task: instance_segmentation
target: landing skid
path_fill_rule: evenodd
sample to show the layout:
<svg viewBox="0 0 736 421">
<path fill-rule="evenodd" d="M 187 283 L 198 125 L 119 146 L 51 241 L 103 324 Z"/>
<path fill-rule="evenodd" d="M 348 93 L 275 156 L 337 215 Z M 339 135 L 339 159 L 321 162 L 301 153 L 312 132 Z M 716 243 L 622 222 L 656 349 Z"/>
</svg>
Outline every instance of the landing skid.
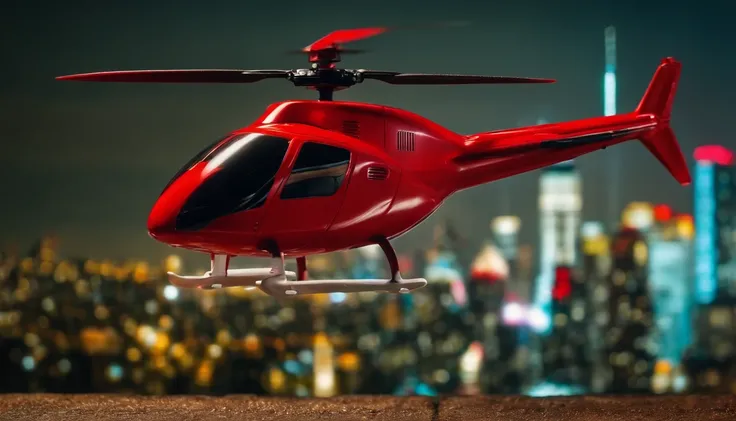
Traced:
<svg viewBox="0 0 736 421">
<path fill-rule="evenodd" d="M 375 292 L 408 293 L 416 289 L 426 286 L 427 281 L 423 279 L 409 279 L 398 281 L 371 279 L 333 280 L 323 280 L 291 281 L 287 280 L 282 277 L 273 277 L 263 280 L 259 285 L 260 289 L 271 296 L 289 296 L 317 294 L 341 292 L 345 293 L 364 292 Z"/>
<path fill-rule="evenodd" d="M 298 272 L 285 271 L 284 258 L 282 253 L 274 252 L 271 268 L 228 269 L 229 257 L 217 255 L 211 258 L 211 271 L 201 276 L 184 276 L 169 272 L 168 277 L 171 284 L 183 288 L 193 288 L 212 289 L 232 287 L 257 287 L 265 293 L 278 299 L 292 296 L 342 292 L 346 293 L 367 292 L 407 293 L 427 285 L 427 281 L 421 278 L 403 279 L 399 271 L 398 260 L 394 250 L 386 238 L 379 238 L 375 241 L 383 250 L 389 262 L 392 278 L 387 280 L 375 279 L 313 280 L 306 280 L 306 263 L 304 257 L 297 258 Z"/>
<path fill-rule="evenodd" d="M 250 269 L 228 269 L 226 275 L 213 275 L 210 271 L 201 276 L 185 276 L 176 274 L 172 272 L 167 272 L 169 282 L 174 285 L 181 288 L 190 288 L 213 289 L 233 287 L 257 287 L 263 279 L 273 276 L 270 268 L 254 268 Z M 291 271 L 285 271 L 286 277 L 291 280 L 296 280 L 296 273 Z"/>
</svg>

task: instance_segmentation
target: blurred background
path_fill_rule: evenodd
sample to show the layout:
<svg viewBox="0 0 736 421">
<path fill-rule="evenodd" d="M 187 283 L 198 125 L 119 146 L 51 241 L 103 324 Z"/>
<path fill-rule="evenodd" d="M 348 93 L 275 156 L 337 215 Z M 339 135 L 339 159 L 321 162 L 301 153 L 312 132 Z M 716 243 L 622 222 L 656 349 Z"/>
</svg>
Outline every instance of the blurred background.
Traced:
<svg viewBox="0 0 736 421">
<path fill-rule="evenodd" d="M 736 43 L 732 25 L 736 10 L 728 1 L 463 1 L 376 1 L 331 6 L 286 0 L 254 4 L 242 1 L 9 1 L 0 6 L 2 64 L 0 77 L 0 392 L 111 392 L 148 394 L 241 393 L 304 396 L 374 393 L 404 395 L 510 393 L 540 396 L 597 393 L 736 393 L 736 170 L 733 166 L 732 74 L 736 57 L 726 51 Z M 153 68 L 304 68 L 305 58 L 287 54 L 336 29 L 369 26 L 408 26 L 449 20 L 471 22 L 463 27 L 398 31 L 359 43 L 371 53 L 345 58 L 345 66 L 399 71 L 492 74 L 557 78 L 550 86 L 426 87 L 363 86 L 337 93 L 336 99 L 372 102 L 409 109 L 462 134 L 624 112 L 634 109 L 662 56 L 674 56 L 684 64 L 672 124 L 693 170 L 694 184 L 681 188 L 637 141 L 455 195 L 427 221 L 395 242 L 405 274 L 427 277 L 430 285 L 410 295 L 336 294 L 293 299 L 282 305 L 257 290 L 184 291 L 167 284 L 165 270 L 195 275 L 208 269 L 208 257 L 166 247 L 147 236 L 145 224 L 151 205 L 174 172 L 205 145 L 256 118 L 271 102 L 313 97 L 313 93 L 276 82 L 237 86 L 76 84 L 53 81 L 56 75 L 106 70 Z M 316 278 L 388 276 L 381 249 L 366 248 L 309 258 L 310 275 Z M 238 258 L 232 266 L 264 266 L 260 260 Z"/>
</svg>

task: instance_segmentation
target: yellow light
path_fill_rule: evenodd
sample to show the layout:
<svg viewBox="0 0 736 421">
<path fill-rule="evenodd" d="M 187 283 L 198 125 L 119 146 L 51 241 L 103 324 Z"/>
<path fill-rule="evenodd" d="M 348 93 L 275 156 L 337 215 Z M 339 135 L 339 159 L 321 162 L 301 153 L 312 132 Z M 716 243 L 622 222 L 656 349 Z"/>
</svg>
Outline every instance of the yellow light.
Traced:
<svg viewBox="0 0 736 421">
<path fill-rule="evenodd" d="M 207 348 L 207 353 L 209 358 L 216 359 L 220 358 L 222 355 L 222 349 L 219 345 L 215 344 L 210 344 Z"/>
<path fill-rule="evenodd" d="M 253 334 L 250 334 L 245 337 L 244 342 L 244 347 L 247 353 L 254 353 L 258 351 L 260 347 L 260 342 L 259 337 Z"/>
<path fill-rule="evenodd" d="M 397 300 L 393 300 L 386 303 L 384 307 L 380 310 L 379 319 L 382 327 L 387 330 L 397 330 L 401 322 L 401 318 L 399 306 Z"/>
<path fill-rule="evenodd" d="M 212 379 L 213 371 L 213 365 L 211 361 L 205 361 L 201 363 L 196 372 L 195 379 L 196 384 L 200 386 L 207 386 L 211 383 Z"/>
<path fill-rule="evenodd" d="M 172 272 L 176 273 L 181 271 L 182 264 L 182 260 L 179 256 L 175 255 L 171 255 L 166 258 L 164 264 L 166 272 Z"/>
<path fill-rule="evenodd" d="M 51 274 L 54 270 L 54 264 L 50 261 L 43 261 L 40 266 L 39 270 L 42 274 L 47 275 Z"/>
<path fill-rule="evenodd" d="M 667 374 L 671 372 L 672 368 L 672 366 L 670 362 L 665 360 L 660 360 L 658 361 L 657 361 L 654 368 L 654 372 L 658 374 Z"/>
<path fill-rule="evenodd" d="M 89 354 L 98 354 L 105 350 L 107 346 L 107 336 L 104 331 L 94 328 L 86 328 L 81 331 L 80 337 L 82 348 Z"/>
<path fill-rule="evenodd" d="M 318 346 L 329 345 L 329 340 L 327 336 L 327 335 L 322 332 L 318 333 L 314 336 L 314 346 Z"/>
<path fill-rule="evenodd" d="M 341 355 L 338 359 L 338 365 L 342 370 L 347 371 L 356 371 L 359 369 L 360 361 L 358 355 L 352 352 L 346 352 Z"/>
<path fill-rule="evenodd" d="M 105 320 L 107 319 L 109 315 L 109 311 L 108 310 L 105 306 L 99 305 L 95 307 L 94 313 L 95 317 L 99 320 Z"/>
<path fill-rule="evenodd" d="M 647 261 L 648 257 L 648 249 L 646 244 L 642 241 L 637 241 L 634 246 L 633 252 L 636 263 L 640 265 L 644 265 Z"/>
<path fill-rule="evenodd" d="M 141 351 L 138 348 L 132 347 L 126 351 L 126 356 L 128 360 L 132 362 L 136 362 L 140 361 L 142 355 Z"/>
<path fill-rule="evenodd" d="M 107 277 L 111 276 L 113 271 L 113 266 L 111 262 L 109 261 L 103 261 L 100 265 L 100 266 L 99 270 L 101 275 Z"/>
<path fill-rule="evenodd" d="M 33 259 L 29 258 L 24 258 L 21 262 L 20 266 L 23 273 L 31 273 L 33 270 L 34 265 L 33 263 Z"/>
<path fill-rule="evenodd" d="M 231 340 L 231 336 L 229 332 L 225 329 L 221 329 L 217 334 L 216 341 L 218 345 L 225 347 L 229 344 Z"/>
<path fill-rule="evenodd" d="M 130 336 L 136 336 L 138 327 L 136 321 L 131 318 L 125 318 L 125 319 L 123 323 L 123 329 L 126 334 Z"/>
<path fill-rule="evenodd" d="M 183 369 L 186 370 L 190 369 L 193 365 L 194 361 L 193 357 L 189 354 L 184 354 L 179 361 L 180 364 Z"/>
<path fill-rule="evenodd" d="M 142 283 L 146 282 L 149 278 L 149 269 L 148 264 L 144 262 L 139 262 L 135 267 L 133 274 L 133 280 L 137 283 Z"/>
<path fill-rule="evenodd" d="M 38 346 L 34 348 L 33 349 L 32 353 L 33 359 L 37 362 L 38 362 L 42 360 L 46 357 L 47 353 L 47 351 L 46 347 L 42 346 Z"/>
<path fill-rule="evenodd" d="M 167 315 L 162 315 L 159 319 L 159 325 L 162 329 L 169 330 L 173 325 L 173 320 L 171 316 Z"/>
<path fill-rule="evenodd" d="M 144 344 L 148 348 L 155 346 L 158 339 L 156 331 L 150 326 L 146 325 L 140 325 L 137 329 L 136 334 L 136 338 L 140 344 Z"/>
<path fill-rule="evenodd" d="M 154 366 L 157 370 L 162 371 L 164 370 L 167 364 L 167 359 L 163 356 L 159 355 L 154 358 L 153 363 Z"/>
<path fill-rule="evenodd" d="M 683 216 L 677 216 L 676 227 L 679 236 L 685 239 L 692 239 L 694 236 L 694 224 L 693 219 L 688 215 Z"/>
<path fill-rule="evenodd" d="M 594 256 L 598 256 L 607 254 L 609 250 L 609 242 L 606 236 L 601 235 L 590 239 L 584 239 L 583 244 L 583 250 L 584 254 Z"/>
<path fill-rule="evenodd" d="M 171 355 L 176 359 L 181 359 L 185 354 L 186 349 L 185 348 L 181 343 L 177 343 L 173 344 L 170 350 Z"/>
<path fill-rule="evenodd" d="M 169 336 L 164 333 L 157 333 L 155 343 L 152 349 L 152 352 L 158 355 L 164 354 L 168 349 L 170 342 Z"/>
<path fill-rule="evenodd" d="M 55 254 L 54 250 L 48 247 L 43 247 L 40 251 L 40 256 L 43 261 L 47 261 L 52 262 L 55 260 Z"/>
<path fill-rule="evenodd" d="M 126 279 L 129 273 L 124 267 L 114 267 L 112 273 L 113 271 L 113 275 L 116 280 L 121 281 Z"/>
<path fill-rule="evenodd" d="M 271 389 L 275 392 L 281 391 L 284 387 L 286 382 L 286 378 L 283 372 L 277 368 L 272 368 L 269 372 L 269 382 Z"/>
<path fill-rule="evenodd" d="M 96 262 L 92 260 L 87 260 L 84 267 L 84 271 L 90 274 L 98 274 L 100 270 L 100 265 Z"/>
</svg>

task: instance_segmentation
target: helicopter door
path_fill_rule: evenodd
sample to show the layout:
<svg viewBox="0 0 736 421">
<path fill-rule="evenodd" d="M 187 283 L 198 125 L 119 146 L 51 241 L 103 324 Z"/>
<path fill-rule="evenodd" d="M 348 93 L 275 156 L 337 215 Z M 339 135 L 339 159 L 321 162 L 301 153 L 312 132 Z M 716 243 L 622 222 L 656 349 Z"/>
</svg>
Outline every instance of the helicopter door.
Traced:
<svg viewBox="0 0 736 421">
<path fill-rule="evenodd" d="M 306 141 L 301 146 L 290 172 L 272 200 L 266 205 L 269 224 L 268 231 L 276 232 L 282 236 L 298 243 L 303 242 L 308 245 L 310 238 L 300 239 L 300 232 L 317 233 L 328 229 L 343 202 L 350 172 L 351 152 L 347 149 L 311 141 Z"/>
</svg>

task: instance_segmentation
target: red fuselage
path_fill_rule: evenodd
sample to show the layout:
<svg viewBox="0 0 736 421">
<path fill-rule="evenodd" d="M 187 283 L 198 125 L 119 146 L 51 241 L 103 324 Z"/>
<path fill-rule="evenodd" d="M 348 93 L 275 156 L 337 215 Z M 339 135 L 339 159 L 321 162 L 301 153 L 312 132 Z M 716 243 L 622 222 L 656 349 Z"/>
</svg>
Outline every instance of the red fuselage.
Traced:
<svg viewBox="0 0 736 421">
<path fill-rule="evenodd" d="M 691 182 L 688 167 L 669 124 L 672 103 L 680 72 L 680 64 L 669 57 L 662 61 L 638 107 L 631 113 L 467 135 L 459 135 L 415 114 L 390 107 L 359 103 L 323 101 L 289 101 L 272 105 L 252 125 L 235 132 L 201 152 L 182 168 L 160 196 L 149 216 L 148 227 L 151 236 L 167 244 L 214 254 L 266 256 L 282 253 L 296 257 L 360 247 L 398 236 L 425 220 L 453 192 L 550 165 L 629 140 L 639 139 L 682 185 Z"/>
<path fill-rule="evenodd" d="M 167 244 L 215 254 L 268 256 L 264 244 L 276 244 L 285 255 L 307 255 L 364 246 L 372 243 L 377 236 L 393 238 L 409 230 L 430 215 L 451 193 L 459 188 L 457 168 L 448 160 L 464 147 L 465 138 L 415 114 L 379 105 L 343 102 L 291 101 L 271 105 L 258 120 L 207 149 L 184 167 L 160 196 L 149 216 L 148 229 L 153 237 Z M 327 158 L 334 152 L 335 159 L 316 163 L 302 172 L 296 170 L 301 149 L 308 153 L 307 145 L 312 148 L 312 155 Z M 242 187 L 253 183 L 250 189 Z"/>
</svg>

